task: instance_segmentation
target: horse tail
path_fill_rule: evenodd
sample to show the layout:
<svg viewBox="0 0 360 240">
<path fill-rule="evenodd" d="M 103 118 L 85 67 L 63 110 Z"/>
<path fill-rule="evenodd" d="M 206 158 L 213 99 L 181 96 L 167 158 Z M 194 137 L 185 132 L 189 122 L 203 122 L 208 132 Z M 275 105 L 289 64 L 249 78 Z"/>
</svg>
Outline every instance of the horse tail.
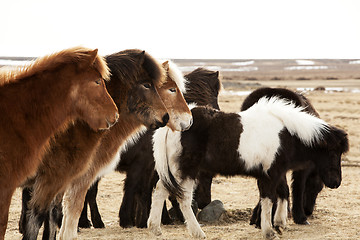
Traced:
<svg viewBox="0 0 360 240">
<path fill-rule="evenodd" d="M 171 171 L 168 153 L 167 149 L 168 141 L 168 134 L 170 129 L 167 127 L 156 130 L 153 136 L 153 152 L 155 164 L 155 169 L 158 174 L 160 179 L 169 193 L 181 199 L 183 196 L 184 189 L 180 185 Z M 182 134 L 178 132 L 174 132 L 179 136 Z M 176 141 L 177 144 L 181 144 L 180 141 Z"/>
<path fill-rule="evenodd" d="M 287 129 L 291 135 L 296 135 L 305 145 L 310 146 L 314 146 L 312 145 L 318 143 L 323 139 L 325 134 L 330 131 L 330 127 L 326 122 L 319 118 L 315 116 L 304 111 L 304 107 L 297 106 L 292 102 L 275 96 L 270 98 L 261 98 L 258 102 L 256 107 L 265 108 L 270 113 L 274 116 L 281 120 L 284 125 Z"/>
</svg>

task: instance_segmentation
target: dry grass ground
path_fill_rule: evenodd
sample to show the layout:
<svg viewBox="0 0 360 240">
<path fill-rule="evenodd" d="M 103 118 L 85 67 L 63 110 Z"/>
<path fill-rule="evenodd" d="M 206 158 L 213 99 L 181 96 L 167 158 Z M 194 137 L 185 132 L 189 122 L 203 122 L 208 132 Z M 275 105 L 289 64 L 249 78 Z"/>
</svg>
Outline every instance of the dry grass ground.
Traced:
<svg viewBox="0 0 360 240">
<path fill-rule="evenodd" d="M 306 93 L 324 120 L 347 131 L 349 135 L 350 145 L 350 152 L 344 157 L 343 166 L 343 182 L 337 190 L 325 189 L 319 195 L 313 217 L 309 218 L 310 226 L 295 225 L 290 219 L 288 227 L 280 239 L 360 239 L 360 167 L 360 93 L 340 92 L 327 93 L 318 91 Z M 212 198 L 221 200 L 228 212 L 221 222 L 216 224 L 204 224 L 202 227 L 208 239 L 262 239 L 261 231 L 249 225 L 250 210 L 257 203 L 258 195 L 255 179 L 239 177 L 226 178 L 219 176 L 215 178 L 212 188 Z M 122 191 L 124 175 L 113 173 L 103 179 L 99 187 L 98 201 L 101 213 L 106 226 L 106 229 L 81 229 L 78 239 L 191 239 L 184 225 L 180 224 L 162 227 L 163 235 L 157 238 L 146 229 L 139 229 L 135 228 L 123 229 L 118 225 L 118 212 L 122 197 Z M 261 86 L 286 86 L 290 88 L 302 87 L 333 86 L 339 86 L 360 87 L 360 80 L 322 80 L 300 81 L 293 80 L 289 81 L 255 81 Z M 18 221 L 20 213 L 21 203 L 20 190 L 17 190 L 13 198 L 10 213 L 6 239 L 20 239 L 22 235 L 18 234 Z M 243 96 L 228 95 L 225 91 L 220 97 L 220 106 L 225 112 L 238 111 L 244 98 Z M 244 88 L 235 90 L 249 90 Z"/>
</svg>

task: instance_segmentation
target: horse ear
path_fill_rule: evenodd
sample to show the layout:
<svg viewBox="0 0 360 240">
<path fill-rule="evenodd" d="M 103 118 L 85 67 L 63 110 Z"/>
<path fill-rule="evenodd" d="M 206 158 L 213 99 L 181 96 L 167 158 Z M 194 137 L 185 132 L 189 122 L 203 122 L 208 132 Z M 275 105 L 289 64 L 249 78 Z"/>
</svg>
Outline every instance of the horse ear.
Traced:
<svg viewBox="0 0 360 240">
<path fill-rule="evenodd" d="M 98 52 L 98 49 L 93 49 L 95 50 L 88 51 L 84 53 L 85 55 L 85 56 L 78 65 L 80 69 L 85 69 L 94 64 L 96 60 Z"/>
<path fill-rule="evenodd" d="M 95 61 L 98 54 L 98 49 L 94 49 L 94 50 L 89 52 L 89 57 L 90 65 L 94 64 Z"/>
<path fill-rule="evenodd" d="M 145 61 L 145 51 L 142 51 L 139 55 L 139 61 L 140 65 L 144 65 L 143 64 Z"/>
<path fill-rule="evenodd" d="M 170 71 L 169 70 L 169 61 L 166 61 L 162 63 L 162 65 L 166 72 Z"/>
</svg>

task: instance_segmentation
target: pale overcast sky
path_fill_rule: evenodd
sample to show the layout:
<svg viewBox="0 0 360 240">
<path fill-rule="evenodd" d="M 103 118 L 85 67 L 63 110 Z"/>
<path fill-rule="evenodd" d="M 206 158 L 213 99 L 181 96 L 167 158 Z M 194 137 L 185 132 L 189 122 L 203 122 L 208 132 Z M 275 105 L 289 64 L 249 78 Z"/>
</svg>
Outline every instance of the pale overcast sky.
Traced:
<svg viewBox="0 0 360 240">
<path fill-rule="evenodd" d="M 242 59 L 265 58 L 360 58 L 360 1 L 356 0 L 223 0 L 219 1 L 187 0 L 174 1 L 168 0 L 140 0 L 117 1 L 102 0 L 92 1 L 68 0 L 56 1 L 34 0 L 0 0 L 0 56 L 39 56 L 70 47 L 80 45 L 93 48 L 99 48 L 100 54 L 108 54 L 130 48 L 140 48 L 159 58 L 225 58 Z"/>
</svg>

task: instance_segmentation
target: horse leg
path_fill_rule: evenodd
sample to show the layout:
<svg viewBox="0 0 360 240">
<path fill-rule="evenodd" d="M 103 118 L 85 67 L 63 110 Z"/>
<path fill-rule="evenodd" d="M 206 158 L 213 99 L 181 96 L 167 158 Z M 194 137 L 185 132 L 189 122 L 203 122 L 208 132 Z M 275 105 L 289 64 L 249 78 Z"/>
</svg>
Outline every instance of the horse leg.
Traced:
<svg viewBox="0 0 360 240">
<path fill-rule="evenodd" d="M 161 222 L 161 213 L 163 206 L 163 204 L 166 199 L 169 195 L 168 191 L 166 189 L 161 180 L 159 180 L 156 185 L 155 191 L 154 191 L 152 199 L 151 208 L 149 216 L 147 223 L 148 228 L 156 235 L 158 236 L 162 234 L 160 226 Z"/>
<path fill-rule="evenodd" d="M 212 183 L 213 175 L 209 173 L 204 171 L 200 171 L 198 179 L 198 184 L 196 188 L 194 198 L 197 203 L 198 207 L 198 208 L 202 209 L 208 205 L 211 201 L 211 187 Z"/>
<path fill-rule="evenodd" d="M 91 186 L 87 193 L 86 197 L 90 208 L 91 220 L 94 227 L 95 228 L 105 228 L 105 226 L 102 220 L 101 216 L 99 212 L 98 206 L 96 200 L 97 195 L 98 191 L 98 186 L 100 179 L 99 179 Z"/>
<path fill-rule="evenodd" d="M 24 187 L 22 191 L 22 206 L 20 218 L 19 223 L 19 232 L 23 234 L 27 224 L 26 221 L 26 214 L 28 210 L 28 204 L 31 198 L 31 195 L 32 189 L 28 187 Z"/>
<path fill-rule="evenodd" d="M 277 205 L 273 210 L 277 209 L 276 210 L 274 214 L 273 213 L 274 219 L 273 223 L 274 227 L 279 234 L 282 234 L 283 229 L 287 228 L 286 227 L 287 220 L 288 214 L 288 208 L 289 192 L 289 188 L 287 184 L 286 175 L 281 179 L 281 180 L 277 188 L 277 194 L 278 198 L 277 201 Z"/>
<path fill-rule="evenodd" d="M 46 184 L 47 179 L 40 176 L 36 180 L 35 184 L 33 186 L 33 190 L 30 202 L 29 201 L 26 219 L 26 227 L 22 230 L 26 230 L 23 235 L 25 239 L 36 239 L 39 233 L 39 231 L 43 223 L 48 218 L 49 212 L 51 212 L 54 204 L 53 201 L 57 202 L 61 201 L 61 197 L 62 195 L 58 193 L 62 185 L 61 181 L 52 181 L 51 184 Z"/>
<path fill-rule="evenodd" d="M 152 199 L 151 201 L 153 189 L 155 185 L 151 184 L 146 184 L 145 189 L 145 191 L 140 192 L 140 196 L 139 199 L 141 199 L 141 206 L 138 207 L 136 211 L 136 227 L 141 228 L 146 228 L 147 226 L 147 220 L 148 220 L 151 207 L 151 205 Z M 163 215 L 162 216 L 162 223 L 165 224 L 163 220 L 164 220 Z M 167 215 L 168 215 L 167 209 L 166 211 Z M 171 218 L 170 221 L 172 222 Z M 163 213 L 164 215 L 164 210 Z"/>
<path fill-rule="evenodd" d="M 78 221 L 83 207 L 83 203 L 85 199 L 86 194 L 89 187 L 88 178 L 81 177 L 83 178 L 74 181 L 65 192 L 63 199 L 63 214 L 64 214 L 60 230 L 59 237 L 60 240 L 70 240 L 77 239 L 77 231 Z"/>
<path fill-rule="evenodd" d="M 40 209 L 36 207 L 33 207 L 29 206 L 29 210 L 27 211 L 26 218 L 26 227 L 22 230 L 26 230 L 23 233 L 23 240 L 29 240 L 33 239 L 36 240 L 39 233 L 39 231 L 42 225 L 46 219 L 48 220 L 49 213 L 47 209 Z"/>
<path fill-rule="evenodd" d="M 186 222 L 185 221 L 182 211 L 180 210 L 180 206 L 178 201 L 177 201 L 176 197 L 170 195 L 169 199 L 175 212 L 175 217 L 182 222 Z"/>
<path fill-rule="evenodd" d="M 48 213 L 44 220 L 44 227 L 43 231 L 42 240 L 50 240 L 50 236 L 51 232 L 50 227 L 51 223 L 50 225 L 50 214 L 48 211 Z"/>
<path fill-rule="evenodd" d="M 88 192 L 87 195 L 86 195 L 82 211 L 79 219 L 78 226 L 80 228 L 90 228 L 92 226 L 90 220 L 89 220 L 87 215 L 88 205 Z"/>
<path fill-rule="evenodd" d="M 323 189 L 324 185 L 324 184 L 319 175 L 314 171 L 308 177 L 306 181 L 305 189 L 304 194 L 304 212 L 306 216 L 310 216 L 313 212 L 315 205 L 317 196 L 319 192 Z"/>
<path fill-rule="evenodd" d="M 192 209 L 193 189 L 194 189 L 195 181 L 191 179 L 188 179 L 184 180 L 182 184 L 181 184 L 184 190 L 184 195 L 182 199 L 179 199 L 179 202 L 180 208 L 182 212 L 188 229 L 190 233 L 193 237 L 200 238 L 206 238 L 205 234 L 202 230 L 196 218 Z"/>
<path fill-rule="evenodd" d="M 255 227 L 260 229 L 261 228 L 260 224 L 261 220 L 261 204 L 260 199 L 256 206 L 253 210 L 252 215 L 250 221 L 250 225 L 255 225 Z"/>
<path fill-rule="evenodd" d="M 56 197 L 56 198 L 52 203 L 51 209 L 49 212 L 48 218 L 45 220 L 44 224 L 44 228 L 42 240 L 56 240 L 56 236 L 57 228 L 61 226 L 62 214 L 61 199 L 62 201 L 62 194 L 61 194 Z"/>
<path fill-rule="evenodd" d="M 134 216 L 135 206 L 135 190 L 136 190 L 135 186 L 137 182 L 135 179 L 130 179 L 128 175 L 125 181 L 124 193 L 123 198 L 119 212 L 119 219 L 120 219 L 119 223 L 121 227 L 125 228 L 134 226 L 135 224 L 134 218 L 131 216 Z"/>
<path fill-rule="evenodd" d="M 12 196 L 16 188 L 16 187 L 9 186 L 6 184 L 1 184 L 0 187 L 1 191 L 0 192 L 0 240 L 4 240 L 6 230 L 7 226 L 9 210 Z"/>
<path fill-rule="evenodd" d="M 304 196 L 305 186 L 306 180 L 308 176 L 308 171 L 306 170 L 301 170 L 297 171 L 292 172 L 292 205 L 293 203 L 292 209 L 292 213 L 293 219 L 296 224 L 303 224 L 308 225 L 309 223 L 305 214 L 304 209 Z"/>
<path fill-rule="evenodd" d="M 166 205 L 166 201 L 164 201 L 163 207 L 161 220 L 162 224 L 167 225 L 169 225 L 173 223 L 173 222 L 169 215 Z"/>
<path fill-rule="evenodd" d="M 257 181 L 260 193 L 261 219 L 261 224 L 260 222 L 262 232 L 265 239 L 278 239 L 278 238 L 272 227 L 272 209 L 276 194 L 276 187 L 273 182 L 267 177 L 263 177 Z"/>
</svg>

